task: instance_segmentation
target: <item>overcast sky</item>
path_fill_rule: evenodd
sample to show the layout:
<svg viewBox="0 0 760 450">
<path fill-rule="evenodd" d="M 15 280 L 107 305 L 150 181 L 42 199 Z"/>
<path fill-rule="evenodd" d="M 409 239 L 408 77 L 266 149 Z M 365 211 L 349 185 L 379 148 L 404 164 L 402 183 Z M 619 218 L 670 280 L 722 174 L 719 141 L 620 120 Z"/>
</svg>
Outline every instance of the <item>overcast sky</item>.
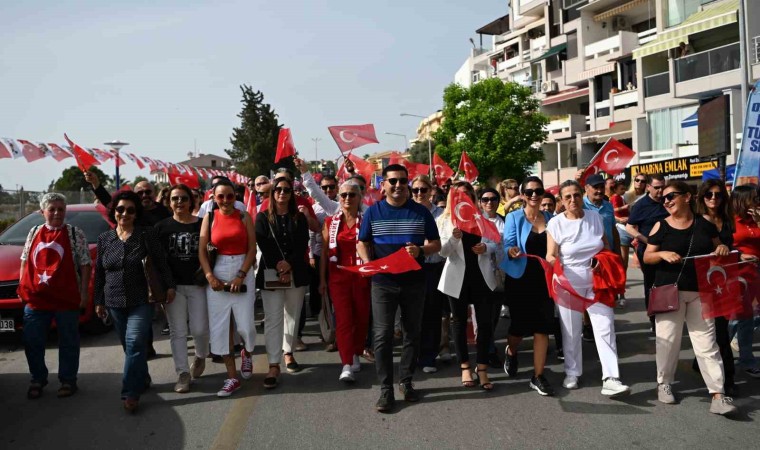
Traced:
<svg viewBox="0 0 760 450">
<path fill-rule="evenodd" d="M 273 1 L 216 1 L 178 0 L 80 1 L 26 0 L 22 2 L 3 2 L 0 32 L 0 137 L 62 143 L 64 131 L 81 146 L 96 147 L 116 138 L 129 142 L 127 151 L 172 162 L 184 160 L 196 141 L 199 151 L 224 155 L 240 108 L 240 85 L 245 83 L 263 92 L 285 126 L 291 127 L 298 150 L 311 159 L 315 153 L 312 138 L 321 138 L 318 157 L 335 159 L 339 153 L 326 128 L 331 125 L 374 123 L 381 144 L 362 147 L 361 154 L 403 147 L 403 138 L 383 133 L 401 133 L 413 139 L 419 119 L 398 116 L 402 112 L 427 115 L 441 108 L 442 91 L 467 57 L 476 29 L 507 12 L 507 0 L 464 1 L 405 0 L 378 2 L 347 0 Z M 33 162 L 1 159 L 0 182 L 7 190 L 22 184 L 26 190 L 41 190 L 74 160 Z M 142 173 L 131 163 L 123 171 L 128 179 Z"/>
</svg>

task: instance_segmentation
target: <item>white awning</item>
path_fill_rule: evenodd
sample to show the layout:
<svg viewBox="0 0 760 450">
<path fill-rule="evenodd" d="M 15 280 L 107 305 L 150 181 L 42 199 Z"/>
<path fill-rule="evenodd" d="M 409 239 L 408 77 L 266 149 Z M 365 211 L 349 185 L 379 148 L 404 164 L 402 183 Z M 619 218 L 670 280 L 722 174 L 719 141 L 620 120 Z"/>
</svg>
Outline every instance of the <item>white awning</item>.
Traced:
<svg viewBox="0 0 760 450">
<path fill-rule="evenodd" d="M 617 63 L 613 62 L 608 64 L 592 69 L 587 70 L 582 72 L 577 75 L 577 82 L 583 81 L 595 78 L 596 76 L 608 73 L 615 71 L 616 65 Z"/>
</svg>

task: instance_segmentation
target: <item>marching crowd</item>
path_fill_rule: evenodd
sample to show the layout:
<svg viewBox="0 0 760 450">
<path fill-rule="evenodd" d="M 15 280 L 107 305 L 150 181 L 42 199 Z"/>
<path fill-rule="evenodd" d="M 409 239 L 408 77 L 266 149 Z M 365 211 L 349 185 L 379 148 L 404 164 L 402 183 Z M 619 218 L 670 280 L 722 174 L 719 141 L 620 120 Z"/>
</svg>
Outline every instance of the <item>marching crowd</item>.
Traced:
<svg viewBox="0 0 760 450">
<path fill-rule="evenodd" d="M 327 347 L 340 353 L 339 381 L 354 382 L 363 359 L 374 361 L 381 392 L 375 408 L 384 413 L 394 408 L 396 383 L 405 402 L 421 399 L 412 379 L 416 369 L 435 373 L 437 361 L 451 360 L 451 341 L 461 372 L 461 386 L 492 391 L 489 369 L 502 366 L 509 377 L 517 375 L 521 340 L 533 337 L 533 375 L 528 386 L 544 397 L 556 392 L 544 374 L 552 334 L 555 356 L 564 361 L 563 389 L 578 389 L 583 374 L 582 341 L 594 341 L 602 367 L 601 395 L 616 397 L 629 393 L 619 369 L 613 310 L 625 307 L 625 272 L 632 247 L 643 271 L 646 305 L 657 288 L 670 285 L 680 307 L 651 315 L 652 333 L 656 335 L 657 399 L 666 405 L 678 402 L 672 389 L 685 322 L 696 357 L 694 369 L 700 371 L 711 398 L 710 413 L 734 414 L 735 372 L 732 345 L 738 345 L 739 365 L 749 376 L 760 378 L 760 368 L 752 353 L 754 317 L 703 319 L 693 255 L 739 253 L 744 261 L 760 257 L 760 204 L 757 186 L 736 186 L 730 195 L 722 181 L 707 181 L 696 191 L 684 182 L 637 174 L 631 188 L 597 174 L 562 183 L 555 198 L 537 177 L 502 181 L 496 188 L 476 188 L 463 180 L 436 187 L 425 174 L 410 179 L 406 167 L 394 163 L 383 169 L 382 199 L 368 204 L 366 180 L 347 164 L 351 176 L 341 183 L 333 176 L 312 177 L 304 161 L 295 160 L 303 182 L 296 181 L 289 170 L 280 170 L 271 181 L 263 175 L 248 183 L 258 205 L 253 217 L 241 200 L 240 188 L 224 177 L 214 177 L 206 195 L 179 183 L 158 195 L 147 181 L 110 196 L 92 173 L 86 174 L 114 227 L 97 238 L 97 261 L 91 261 L 83 231 L 65 223 L 66 202 L 62 194 L 46 193 L 39 204 L 46 223 L 30 230 L 21 259 L 20 298 L 25 302 L 24 325 L 25 350 L 31 376 L 28 398 L 39 399 L 49 378 L 44 359 L 47 331 L 53 318 L 57 321 L 59 345 L 59 398 L 76 393 L 79 358 L 78 314 L 92 299 L 98 317 L 112 317 L 125 354 L 121 396 L 125 410 L 133 412 L 151 382 L 147 362 L 153 353 L 154 300 L 163 304 L 177 379 L 174 391 L 184 393 L 204 372 L 207 358 L 216 355 L 227 369 L 218 397 L 230 396 L 252 377 L 255 340 L 254 305 L 259 291 L 264 311 L 264 343 L 268 367 L 263 387 L 277 388 L 282 368 L 291 373 L 301 369 L 293 353 L 306 348 L 300 337 L 304 326 L 306 291 L 312 315 L 321 310 L 329 295 L 336 340 Z M 422 269 L 399 273 L 376 273 L 370 277 L 343 269 L 393 255 L 401 249 L 417 261 Z M 454 196 L 465 196 L 498 231 L 500 240 L 457 227 L 462 219 Z M 63 258 L 54 273 L 48 273 L 36 257 L 39 247 L 60 248 Z M 550 291 L 545 278 L 546 266 L 557 262 L 572 289 Z M 494 343 L 494 330 L 501 316 L 511 318 L 503 357 Z M 471 317 L 475 331 L 475 361 L 468 350 L 468 321 Z M 397 381 L 393 366 L 394 344 L 402 343 Z M 188 361 L 188 336 L 193 337 L 195 357 Z M 577 297 L 586 302 L 585 311 L 570 307 Z M 94 264 L 94 299 L 87 296 Z"/>
</svg>

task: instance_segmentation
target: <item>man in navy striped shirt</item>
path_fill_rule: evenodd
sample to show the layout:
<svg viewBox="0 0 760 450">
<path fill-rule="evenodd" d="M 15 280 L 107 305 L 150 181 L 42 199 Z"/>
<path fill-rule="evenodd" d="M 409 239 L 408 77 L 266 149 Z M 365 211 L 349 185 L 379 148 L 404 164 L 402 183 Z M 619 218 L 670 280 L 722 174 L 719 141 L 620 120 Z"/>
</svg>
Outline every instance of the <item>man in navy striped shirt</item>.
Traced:
<svg viewBox="0 0 760 450">
<path fill-rule="evenodd" d="M 403 325 L 403 346 L 400 363 L 400 391 L 408 402 L 418 401 L 419 397 L 412 384 L 412 378 L 419 352 L 420 332 L 425 293 L 425 275 L 423 269 L 400 274 L 378 274 L 373 276 L 371 288 L 376 369 L 381 386 L 381 396 L 375 408 L 382 413 L 391 411 L 395 402 L 393 390 L 393 340 L 395 312 L 400 306 Z M 371 206 L 364 214 L 359 235 L 358 253 L 364 262 L 387 256 L 403 248 L 422 265 L 425 256 L 437 253 L 441 247 L 438 230 L 432 215 L 426 207 L 410 200 L 408 172 L 404 166 L 392 163 L 383 170 L 385 198 Z"/>
</svg>

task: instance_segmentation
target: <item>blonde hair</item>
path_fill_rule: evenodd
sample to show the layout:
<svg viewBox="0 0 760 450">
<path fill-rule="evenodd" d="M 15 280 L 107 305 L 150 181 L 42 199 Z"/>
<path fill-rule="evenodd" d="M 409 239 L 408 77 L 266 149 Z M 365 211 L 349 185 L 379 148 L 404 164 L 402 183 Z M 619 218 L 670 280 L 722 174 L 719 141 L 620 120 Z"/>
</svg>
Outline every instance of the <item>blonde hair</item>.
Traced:
<svg viewBox="0 0 760 450">
<path fill-rule="evenodd" d="M 411 186 L 413 186 L 415 182 L 421 182 L 427 185 L 428 189 L 432 189 L 433 185 L 428 175 L 422 174 L 420 174 L 413 178 L 412 183 L 411 181 Z"/>
</svg>

